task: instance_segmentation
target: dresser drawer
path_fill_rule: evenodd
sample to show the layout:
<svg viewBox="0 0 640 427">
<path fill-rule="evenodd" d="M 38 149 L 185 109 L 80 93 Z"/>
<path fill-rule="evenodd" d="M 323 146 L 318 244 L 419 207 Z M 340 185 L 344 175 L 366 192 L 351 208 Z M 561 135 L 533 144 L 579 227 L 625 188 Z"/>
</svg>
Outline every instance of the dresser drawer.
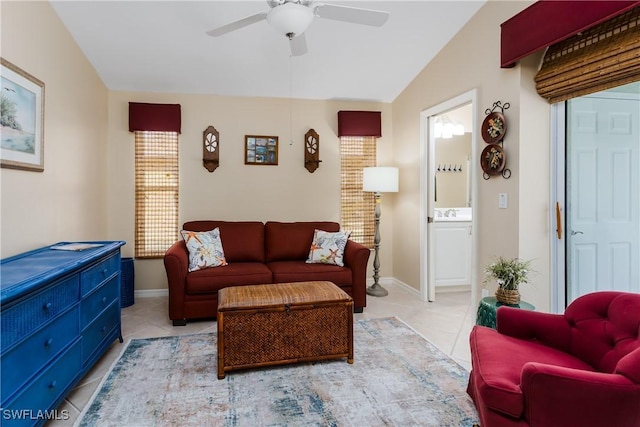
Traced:
<svg viewBox="0 0 640 427">
<path fill-rule="evenodd" d="M 79 335 L 79 305 L 76 305 L 40 330 L 34 333 L 29 340 L 23 341 L 1 357 L 0 402 L 4 402 L 21 387 Z"/>
<path fill-rule="evenodd" d="M 120 256 L 118 252 L 108 258 L 103 260 L 82 272 L 81 273 L 81 296 L 85 296 L 93 289 L 101 285 L 104 281 L 120 271 Z"/>
<path fill-rule="evenodd" d="M 27 418 L 7 420 L 3 418 L 2 425 L 7 426 L 32 425 L 39 420 L 30 418 L 29 414 L 34 417 L 41 411 L 52 407 L 54 403 L 59 400 L 81 371 L 81 348 L 79 339 L 67 350 L 50 364 L 47 369 L 43 372 L 14 399 L 3 407 L 3 414 L 12 412 L 26 414 Z"/>
<path fill-rule="evenodd" d="M 1 334 L 0 339 L 2 353 L 6 352 L 13 344 L 26 337 L 35 330 L 64 311 L 79 300 L 79 275 L 73 275 L 46 289 L 31 296 L 7 309 L 2 310 Z"/>
<path fill-rule="evenodd" d="M 82 332 L 82 348 L 83 362 L 87 361 L 108 335 L 109 337 L 114 329 L 120 325 L 120 311 L 119 302 L 115 301 L 96 319 Z"/>
<path fill-rule="evenodd" d="M 81 302 L 81 329 L 83 329 L 105 309 L 114 301 L 118 300 L 119 281 L 117 275 L 110 280 L 99 287 Z"/>
</svg>

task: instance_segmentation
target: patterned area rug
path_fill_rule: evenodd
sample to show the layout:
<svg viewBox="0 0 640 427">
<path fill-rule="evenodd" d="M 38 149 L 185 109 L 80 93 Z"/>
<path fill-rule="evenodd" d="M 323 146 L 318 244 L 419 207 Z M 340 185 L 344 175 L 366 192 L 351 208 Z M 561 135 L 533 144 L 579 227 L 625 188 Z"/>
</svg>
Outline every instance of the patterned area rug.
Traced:
<svg viewBox="0 0 640 427">
<path fill-rule="evenodd" d="M 397 318 L 386 318 L 354 321 L 354 365 L 341 360 L 291 365 L 229 372 L 223 380 L 217 380 L 216 333 L 131 340 L 75 424 L 81 426 L 372 426 L 471 426 L 477 422 L 477 414 L 472 402 L 465 392 L 468 375 L 467 371 Z"/>
</svg>

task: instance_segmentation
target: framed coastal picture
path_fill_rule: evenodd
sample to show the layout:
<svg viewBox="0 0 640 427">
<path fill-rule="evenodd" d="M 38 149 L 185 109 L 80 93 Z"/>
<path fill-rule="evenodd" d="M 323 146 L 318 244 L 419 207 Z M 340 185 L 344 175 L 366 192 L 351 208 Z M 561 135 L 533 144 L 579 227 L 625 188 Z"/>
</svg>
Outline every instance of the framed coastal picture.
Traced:
<svg viewBox="0 0 640 427">
<path fill-rule="evenodd" d="M 0 81 L 0 101 L 1 105 L 0 126 L 0 167 L 36 171 L 44 171 L 44 140 L 43 136 L 44 114 L 44 83 L 3 58 L 1 58 Z"/>
<path fill-rule="evenodd" d="M 278 165 L 278 136 L 273 136 L 245 135 L 245 165 Z"/>
</svg>

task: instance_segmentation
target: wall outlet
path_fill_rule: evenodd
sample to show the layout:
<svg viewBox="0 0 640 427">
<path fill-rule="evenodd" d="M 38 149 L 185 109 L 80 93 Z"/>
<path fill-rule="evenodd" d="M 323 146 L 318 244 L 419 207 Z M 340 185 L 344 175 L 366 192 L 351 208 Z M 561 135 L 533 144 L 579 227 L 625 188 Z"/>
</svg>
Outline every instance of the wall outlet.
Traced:
<svg viewBox="0 0 640 427">
<path fill-rule="evenodd" d="M 482 289 L 482 290 L 481 294 L 483 298 L 489 296 L 489 291 L 486 289 Z"/>
<path fill-rule="evenodd" d="M 508 207 L 508 197 L 507 193 L 500 193 L 499 196 L 499 200 L 498 207 L 501 209 L 507 209 Z"/>
</svg>

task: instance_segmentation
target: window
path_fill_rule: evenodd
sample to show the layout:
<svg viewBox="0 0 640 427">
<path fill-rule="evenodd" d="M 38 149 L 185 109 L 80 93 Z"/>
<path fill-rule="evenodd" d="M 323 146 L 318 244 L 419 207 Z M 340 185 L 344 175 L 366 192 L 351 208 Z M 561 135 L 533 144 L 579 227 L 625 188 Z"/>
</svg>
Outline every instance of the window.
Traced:
<svg viewBox="0 0 640 427">
<path fill-rule="evenodd" d="M 629 11 L 590 28 L 564 40 L 548 47 L 540 70 L 535 77 L 537 91 L 543 97 L 548 99 L 551 104 L 635 82 L 640 79 L 640 56 L 637 51 L 640 41 L 640 7 L 635 7 Z"/>
<path fill-rule="evenodd" d="M 376 166 L 376 137 L 372 136 L 366 137 L 349 137 L 341 137 L 341 224 L 343 229 L 351 231 L 351 239 L 368 247 L 373 247 L 375 227 L 374 210 L 374 193 L 362 191 L 362 180 L 363 168 L 367 167 Z"/>
<path fill-rule="evenodd" d="M 150 131 L 135 131 L 135 256 L 139 258 L 158 258 L 163 256 L 166 251 L 177 239 L 178 225 L 178 211 L 179 193 L 178 132 Z"/>
</svg>

